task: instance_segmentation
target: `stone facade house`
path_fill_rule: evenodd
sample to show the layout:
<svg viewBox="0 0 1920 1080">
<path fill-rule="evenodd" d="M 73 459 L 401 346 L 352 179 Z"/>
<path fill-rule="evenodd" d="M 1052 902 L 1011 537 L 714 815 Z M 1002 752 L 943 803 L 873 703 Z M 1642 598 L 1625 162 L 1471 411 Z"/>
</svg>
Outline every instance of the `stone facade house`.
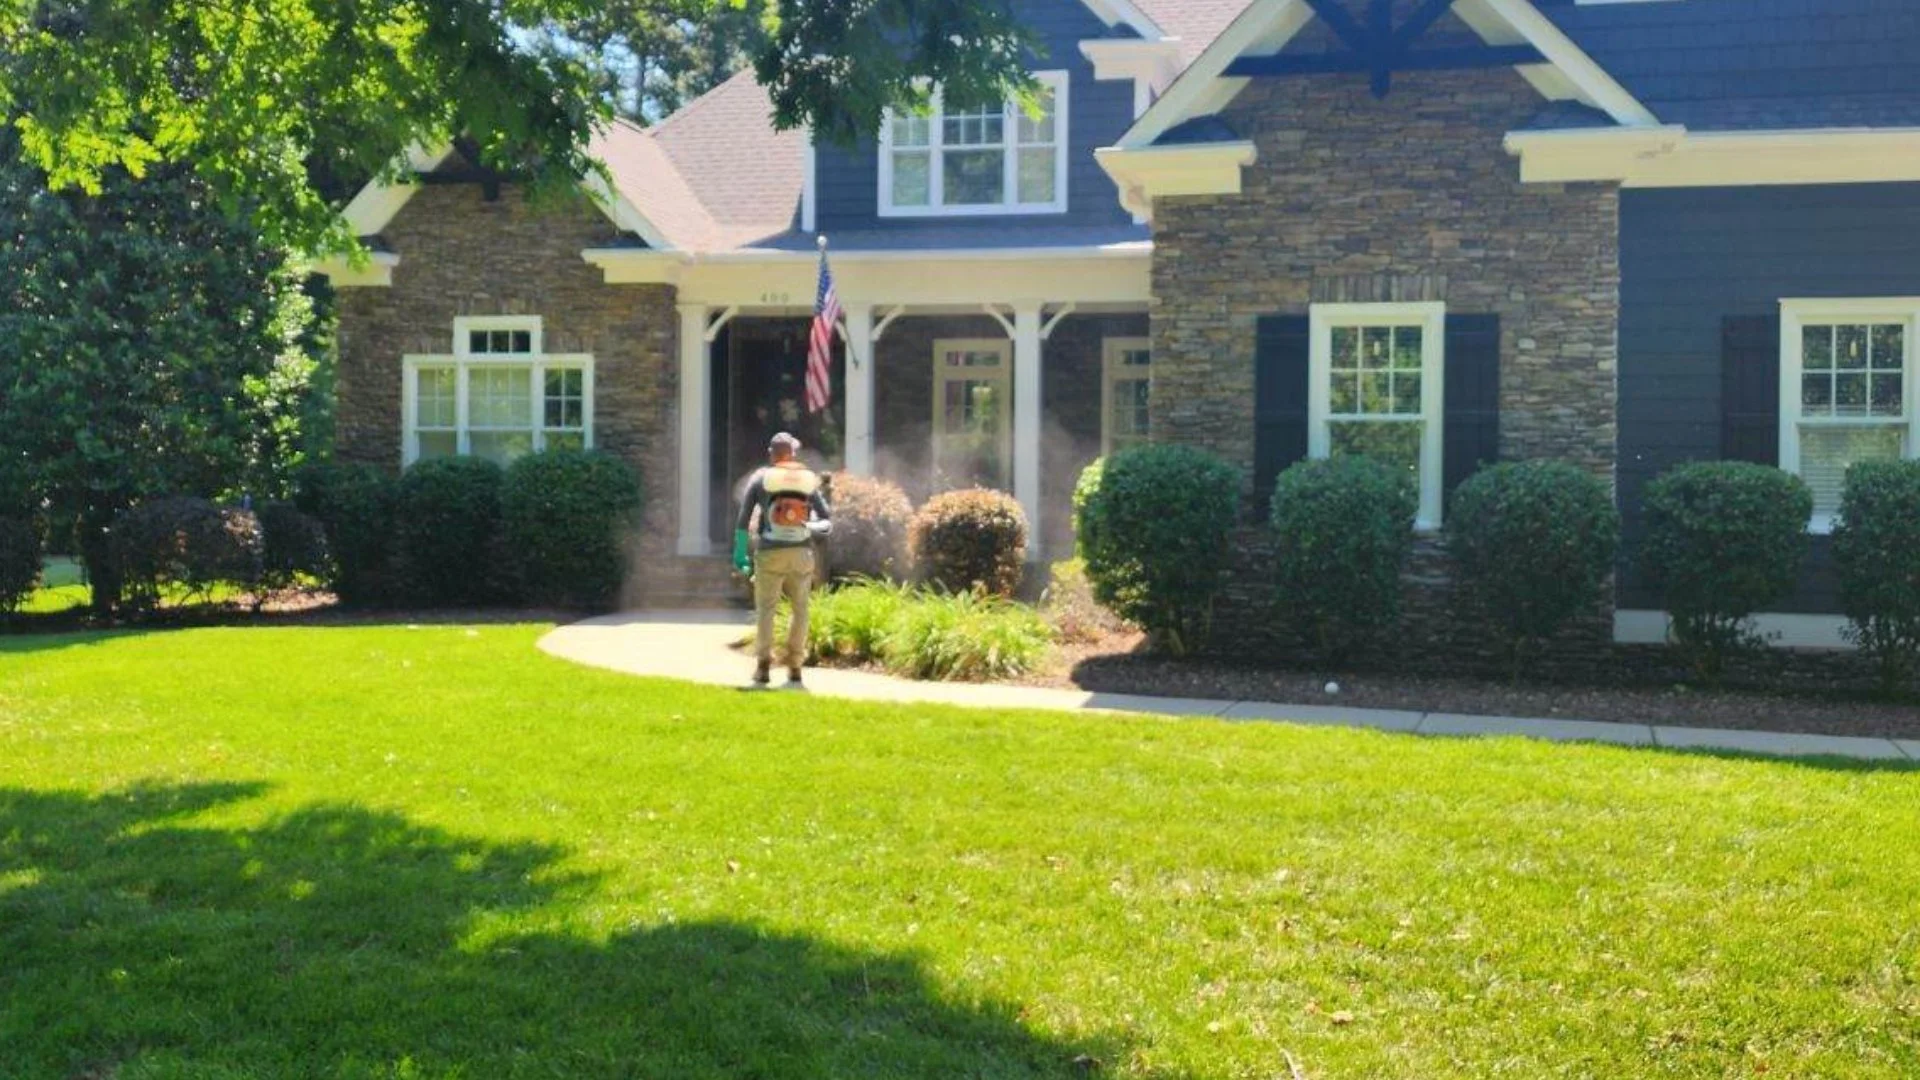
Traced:
<svg viewBox="0 0 1920 1080">
<path fill-rule="evenodd" d="M 632 598 L 644 602 L 662 581 L 698 580 L 727 534 L 727 504 L 773 430 L 795 429 L 827 465 L 896 478 L 915 495 L 975 482 L 1011 490 L 1036 522 L 1043 556 L 1071 547 L 1068 495 L 1080 468 L 1101 453 L 1145 439 L 1201 445 L 1242 468 L 1249 526 L 1235 553 L 1249 613 L 1256 610 L 1263 494 L 1293 460 L 1368 452 L 1409 470 L 1421 489 L 1419 527 L 1438 528 L 1452 487 L 1489 460 L 1552 457 L 1577 463 L 1615 486 L 1632 541 L 1644 483 L 1676 461 L 1726 457 L 1773 463 L 1804 476 L 1817 493 L 1816 533 L 1827 527 L 1848 462 L 1920 452 L 1920 354 L 1920 8 L 1896 0 L 1021 0 L 1048 105 L 1035 117 L 1008 103 L 889 118 L 877 138 L 846 148 L 771 129 L 765 94 L 743 75 L 650 130 L 616 124 L 595 148 L 612 176 L 569 205 L 533 206 L 447 151 L 415 160 L 416 183 L 370 186 L 346 211 L 373 251 L 369 267 L 332 267 L 341 295 L 340 450 L 393 467 L 448 452 L 509 457 L 543 445 L 593 445 L 631 458 L 647 480 L 650 522 Z M 822 237 L 847 311 L 828 411 L 806 416 L 800 393 Z M 1836 641 L 1834 592 L 1819 557 L 1792 602 L 1765 620 L 1794 644 Z M 1628 564 L 1619 576 L 1613 634 L 1623 641 L 1660 639 L 1666 624 Z"/>
</svg>

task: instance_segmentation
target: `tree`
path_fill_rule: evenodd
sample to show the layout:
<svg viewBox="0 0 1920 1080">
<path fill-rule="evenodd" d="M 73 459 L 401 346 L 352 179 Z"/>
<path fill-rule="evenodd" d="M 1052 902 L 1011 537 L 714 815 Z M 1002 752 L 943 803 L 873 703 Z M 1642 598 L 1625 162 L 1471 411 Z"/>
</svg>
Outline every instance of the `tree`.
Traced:
<svg viewBox="0 0 1920 1080">
<path fill-rule="evenodd" d="M 20 161 L 0 140 L 0 457 L 32 495 L 78 521 L 80 552 L 94 586 L 96 609 L 110 610 L 119 594 L 105 535 L 116 514 L 143 498 L 184 493 L 209 496 L 280 495 L 302 442 L 299 429 L 314 368 L 307 296 L 282 255 L 261 243 L 252 230 L 221 213 L 203 184 L 182 167 L 159 167 L 137 182 L 115 169 L 101 175 L 100 196 L 50 192 L 40 171 Z"/>
<path fill-rule="evenodd" d="M 656 123 L 745 68 L 768 42 L 764 0 L 747 0 L 740 5 L 720 4 L 689 17 L 676 0 L 609 0 L 577 19 L 549 26 L 533 39 L 535 48 L 587 64 L 595 74 L 598 91 L 620 116 L 644 124 Z"/>
<path fill-rule="evenodd" d="M 317 177 L 392 175 L 408 147 L 471 137 L 486 166 L 512 172 L 536 190 L 564 188 L 598 167 L 586 155 L 590 134 L 609 114 L 602 81 L 580 57 L 533 44 L 597 10 L 597 0 L 0 0 L 0 112 L 10 116 L 26 158 L 46 172 L 53 187 L 98 192 L 114 168 L 137 178 L 165 164 L 186 164 L 222 208 L 232 214 L 244 206 L 270 244 L 314 252 L 355 250 Z M 843 142 L 876 130 L 885 107 L 923 101 L 931 82 L 968 97 L 1031 87 L 1022 62 L 1030 37 L 1015 21 L 1009 0 L 764 0 L 764 40 L 755 45 L 754 70 L 771 92 L 778 126 L 810 126 L 819 138 Z M 658 0 L 664 15 L 698 19 L 723 6 L 745 8 L 750 0 Z"/>
</svg>

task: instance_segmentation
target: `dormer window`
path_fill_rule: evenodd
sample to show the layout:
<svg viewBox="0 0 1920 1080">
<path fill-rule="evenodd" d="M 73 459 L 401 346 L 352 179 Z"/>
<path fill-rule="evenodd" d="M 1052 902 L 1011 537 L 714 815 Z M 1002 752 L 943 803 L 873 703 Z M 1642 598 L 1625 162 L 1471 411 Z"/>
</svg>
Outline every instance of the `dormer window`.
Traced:
<svg viewBox="0 0 1920 1080">
<path fill-rule="evenodd" d="M 1067 168 L 1067 77 L 1063 71 L 1036 74 L 1040 87 L 1040 112 L 1032 116 L 1017 102 L 962 103 L 945 101 L 938 93 L 927 109 L 915 114 L 889 113 L 882 127 L 879 160 L 879 214 L 884 217 L 1058 213 L 1066 210 Z"/>
</svg>

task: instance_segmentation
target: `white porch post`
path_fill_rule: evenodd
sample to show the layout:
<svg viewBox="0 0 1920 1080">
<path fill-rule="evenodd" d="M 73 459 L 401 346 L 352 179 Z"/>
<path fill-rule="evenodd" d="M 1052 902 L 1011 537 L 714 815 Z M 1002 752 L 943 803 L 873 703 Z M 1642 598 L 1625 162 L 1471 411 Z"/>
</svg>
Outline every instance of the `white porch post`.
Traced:
<svg viewBox="0 0 1920 1080">
<path fill-rule="evenodd" d="M 679 531 L 677 551 L 680 556 L 704 556 L 711 553 L 709 526 L 710 502 L 710 421 L 711 405 L 710 346 L 706 338 L 710 310 L 701 304 L 679 304 L 680 321 L 679 340 Z"/>
<path fill-rule="evenodd" d="M 875 381 L 874 362 L 875 352 L 873 309 L 866 305 L 846 306 L 846 339 L 844 467 L 850 474 L 869 477 L 874 471 L 875 449 L 874 426 Z"/>
<path fill-rule="evenodd" d="M 1041 499 L 1042 368 L 1043 359 L 1042 304 L 1037 301 L 1021 301 L 1014 305 L 1014 371 L 1013 436 L 1014 494 L 1026 513 L 1031 533 L 1028 548 L 1030 557 L 1039 558 L 1040 503 Z"/>
</svg>

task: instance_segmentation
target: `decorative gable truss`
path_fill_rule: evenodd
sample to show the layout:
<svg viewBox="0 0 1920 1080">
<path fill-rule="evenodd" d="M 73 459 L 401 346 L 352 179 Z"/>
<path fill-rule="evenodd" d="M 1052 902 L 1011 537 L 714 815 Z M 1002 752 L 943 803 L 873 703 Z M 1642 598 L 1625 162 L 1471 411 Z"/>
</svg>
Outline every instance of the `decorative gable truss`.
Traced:
<svg viewBox="0 0 1920 1080">
<path fill-rule="evenodd" d="M 1234 137 L 1224 124 L 1207 123 L 1238 96 L 1251 79 L 1331 73 L 1367 74 L 1374 94 L 1386 97 L 1398 72 L 1513 67 L 1548 100 L 1577 102 L 1605 113 L 1619 128 L 1657 129 L 1658 119 L 1527 0 L 1426 0 L 1395 24 L 1391 0 L 1369 0 L 1364 22 L 1340 0 L 1256 0 L 1135 124 L 1116 146 L 1097 151 L 1098 161 L 1121 188 L 1123 203 L 1137 215 L 1150 215 L 1155 196 L 1239 193 L 1242 169 L 1258 158 L 1253 143 Z M 1451 11 L 1483 41 L 1478 47 L 1420 47 L 1419 41 Z M 1287 54 L 1284 49 L 1316 18 L 1325 22 L 1344 49 L 1326 54 Z"/>
</svg>

